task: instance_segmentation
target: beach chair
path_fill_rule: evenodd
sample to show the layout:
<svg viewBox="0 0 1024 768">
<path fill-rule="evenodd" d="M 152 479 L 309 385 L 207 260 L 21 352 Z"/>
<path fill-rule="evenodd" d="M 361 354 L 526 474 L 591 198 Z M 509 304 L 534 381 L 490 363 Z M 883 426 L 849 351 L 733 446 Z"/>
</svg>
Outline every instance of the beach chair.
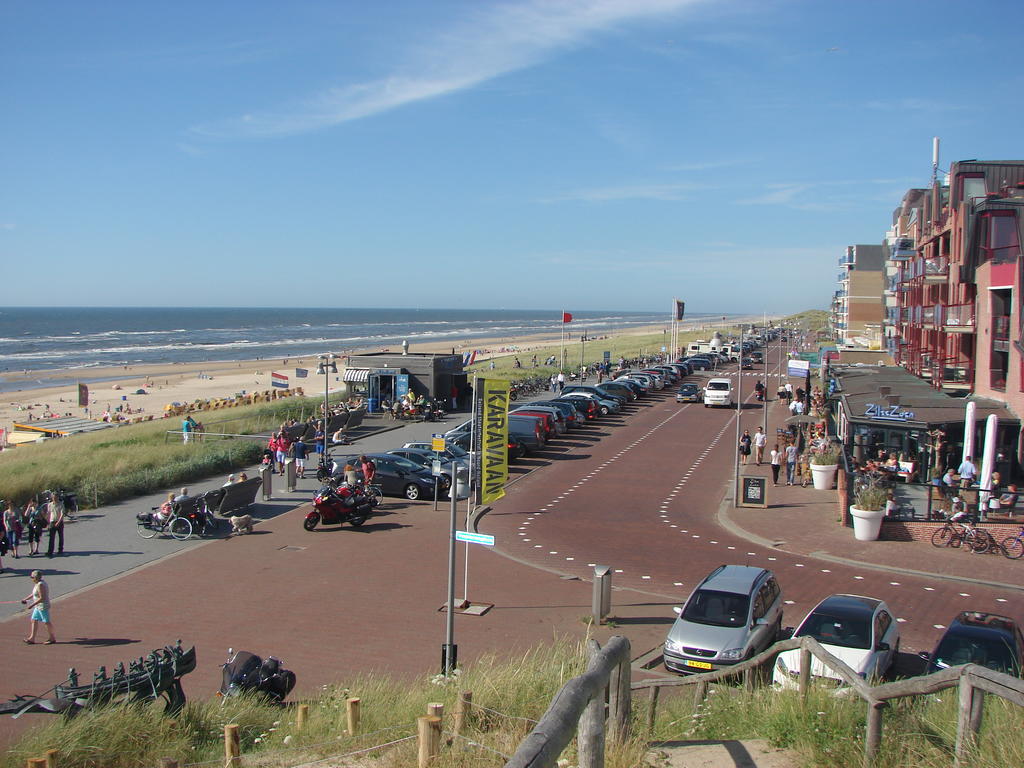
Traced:
<svg viewBox="0 0 1024 768">
<path fill-rule="evenodd" d="M 219 498 L 211 498 L 211 502 L 216 503 L 216 508 L 208 502 L 208 509 L 223 517 L 240 514 L 255 502 L 256 494 L 262 486 L 262 477 L 253 477 L 242 482 L 225 486 L 211 493 L 215 494 L 222 490 L 224 495 L 219 495 Z"/>
</svg>

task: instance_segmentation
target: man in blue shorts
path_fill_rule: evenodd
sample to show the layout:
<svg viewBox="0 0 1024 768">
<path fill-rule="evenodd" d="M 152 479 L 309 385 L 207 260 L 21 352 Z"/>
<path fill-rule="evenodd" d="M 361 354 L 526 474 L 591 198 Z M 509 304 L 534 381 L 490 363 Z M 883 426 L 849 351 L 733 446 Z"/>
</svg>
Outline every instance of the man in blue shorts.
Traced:
<svg viewBox="0 0 1024 768">
<path fill-rule="evenodd" d="M 34 644 L 39 623 L 45 624 L 50 637 L 43 644 L 52 644 L 56 642 L 52 623 L 49 616 L 50 604 L 48 586 L 42 577 L 41 571 L 33 570 L 30 575 L 34 585 L 31 594 L 20 602 L 32 610 L 31 619 L 31 629 L 29 637 L 23 641 L 27 644 Z"/>
</svg>

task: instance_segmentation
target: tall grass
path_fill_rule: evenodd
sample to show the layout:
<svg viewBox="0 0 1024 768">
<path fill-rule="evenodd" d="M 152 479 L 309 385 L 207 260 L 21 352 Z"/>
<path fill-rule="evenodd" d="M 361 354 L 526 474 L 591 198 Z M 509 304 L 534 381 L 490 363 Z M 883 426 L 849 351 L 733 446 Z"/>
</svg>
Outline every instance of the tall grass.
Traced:
<svg viewBox="0 0 1024 768">
<path fill-rule="evenodd" d="M 161 757 L 172 757 L 184 765 L 223 759 L 223 725 L 239 724 L 244 764 L 282 768 L 362 751 L 382 768 L 404 768 L 416 761 L 416 740 L 402 740 L 416 733 L 415 723 L 432 701 L 445 704 L 444 734 L 451 739 L 451 716 L 461 691 L 472 691 L 474 710 L 461 737 L 440 752 L 437 767 L 502 766 L 534 726 L 561 687 L 585 669 L 584 643 L 561 640 L 502 661 L 497 654 L 476 661 L 451 679 L 423 677 L 411 682 L 363 674 L 319 690 L 309 699 L 309 716 L 305 729 L 296 730 L 294 709 L 269 706 L 255 698 L 191 700 L 172 727 L 155 704 L 114 706 L 87 711 L 69 720 L 56 719 L 25 736 L 0 758 L 0 768 L 21 768 L 28 759 L 56 747 L 62 768 L 129 768 L 158 765 Z M 835 688 L 813 687 L 804 705 L 796 693 L 763 688 L 749 692 L 738 686 L 713 686 L 706 702 L 695 710 L 691 690 L 663 689 L 653 734 L 645 734 L 646 696 L 638 696 L 633 707 L 633 738 L 622 744 L 608 743 L 607 768 L 633 768 L 644 763 L 644 754 L 668 741 L 766 739 L 776 747 L 791 750 L 800 765 L 833 768 L 862 768 L 866 709 L 860 699 L 835 696 Z M 956 727 L 957 697 L 953 688 L 935 696 L 893 702 L 885 714 L 883 741 L 876 768 L 948 768 L 951 764 Z M 1021 708 L 989 695 L 979 745 L 966 764 L 976 768 L 999 768 L 1024 764 L 1024 745 L 1020 738 Z M 346 698 L 357 697 L 361 702 L 361 725 L 357 735 L 346 734 Z M 576 764 L 575 743 L 562 756 Z M 327 764 L 357 764 L 351 757 Z"/>
<path fill-rule="evenodd" d="M 118 427 L 20 447 L 12 451 L 5 451 L 0 464 L 0 487 L 5 498 L 22 504 L 43 490 L 61 487 L 77 491 L 80 506 L 97 506 L 224 474 L 256 462 L 264 445 L 263 441 L 255 438 L 216 439 L 212 437 L 183 445 L 180 435 L 167 434 L 169 430 L 180 430 L 180 418 L 169 418 Z M 269 433 L 290 417 L 300 419 L 318 412 L 322 400 L 315 398 L 289 398 L 271 402 L 194 414 L 208 433 L 256 435 Z"/>
</svg>

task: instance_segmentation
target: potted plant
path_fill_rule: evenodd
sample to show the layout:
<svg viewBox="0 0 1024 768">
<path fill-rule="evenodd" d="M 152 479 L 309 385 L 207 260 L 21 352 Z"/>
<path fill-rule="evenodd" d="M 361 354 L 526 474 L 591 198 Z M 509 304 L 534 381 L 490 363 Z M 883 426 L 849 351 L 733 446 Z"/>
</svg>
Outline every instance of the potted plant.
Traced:
<svg viewBox="0 0 1024 768">
<path fill-rule="evenodd" d="M 854 520 L 854 530 L 855 538 L 860 541 L 874 541 L 878 539 L 881 522 L 885 515 L 885 507 L 887 499 L 888 490 L 872 481 L 857 488 L 854 493 L 854 504 L 849 508 Z"/>
<path fill-rule="evenodd" d="M 814 488 L 818 490 L 828 490 L 832 488 L 835 480 L 840 454 L 840 447 L 832 442 L 822 447 L 812 450 L 810 458 L 810 465 Z"/>
</svg>

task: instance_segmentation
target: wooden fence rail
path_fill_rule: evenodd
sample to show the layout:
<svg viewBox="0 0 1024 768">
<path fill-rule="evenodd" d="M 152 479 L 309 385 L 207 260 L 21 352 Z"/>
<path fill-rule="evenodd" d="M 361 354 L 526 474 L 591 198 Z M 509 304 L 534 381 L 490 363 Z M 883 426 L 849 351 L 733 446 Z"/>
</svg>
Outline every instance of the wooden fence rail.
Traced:
<svg viewBox="0 0 1024 768">
<path fill-rule="evenodd" d="M 649 733 L 654 728 L 659 689 L 668 687 L 695 686 L 695 704 L 700 704 L 706 696 L 708 684 L 750 673 L 763 665 L 772 663 L 778 653 L 800 648 L 801 653 L 800 672 L 797 685 L 801 699 L 807 696 L 812 656 L 841 678 L 867 704 L 867 725 L 865 737 L 865 766 L 872 766 L 882 740 L 883 712 L 889 700 L 930 694 L 953 687 L 959 687 L 959 706 L 955 750 L 955 766 L 966 765 L 970 750 L 976 745 L 983 718 L 983 698 L 985 693 L 990 693 L 1024 708 L 1024 681 L 1014 677 L 973 664 L 962 665 L 924 676 L 873 686 L 858 676 L 848 665 L 826 650 L 812 637 L 799 637 L 781 641 L 748 660 L 725 669 L 682 677 L 645 680 L 632 683 L 633 690 L 647 689 L 651 691 L 646 720 Z"/>
<path fill-rule="evenodd" d="M 591 655 L 585 673 L 570 680 L 557 693 L 543 716 L 506 764 L 506 768 L 552 768 L 579 728 L 579 768 L 601 768 L 604 763 L 605 695 L 609 697 L 609 711 L 614 737 L 628 739 L 631 714 L 630 693 L 630 645 L 627 638 L 615 635 L 601 650 L 594 639 L 590 641 Z"/>
</svg>

